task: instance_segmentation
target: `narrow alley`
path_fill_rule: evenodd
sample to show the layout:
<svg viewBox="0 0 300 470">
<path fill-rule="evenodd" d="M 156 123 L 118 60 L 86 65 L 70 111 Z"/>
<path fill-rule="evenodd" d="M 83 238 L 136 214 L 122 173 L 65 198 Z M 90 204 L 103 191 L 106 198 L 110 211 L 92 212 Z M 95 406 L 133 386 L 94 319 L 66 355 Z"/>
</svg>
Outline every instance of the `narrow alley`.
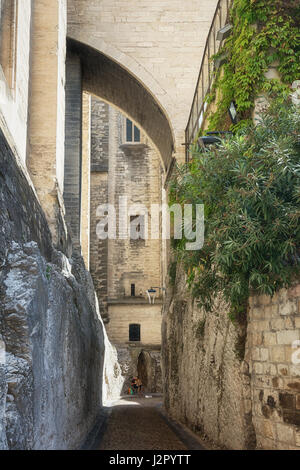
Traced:
<svg viewBox="0 0 300 470">
<path fill-rule="evenodd" d="M 93 447 L 94 450 L 204 450 L 199 439 L 195 437 L 188 431 L 166 418 L 163 413 L 162 408 L 162 396 L 150 396 L 149 398 L 145 397 L 123 397 L 106 408 L 106 418 L 102 428 L 99 432 L 100 438 L 96 438 Z"/>
</svg>

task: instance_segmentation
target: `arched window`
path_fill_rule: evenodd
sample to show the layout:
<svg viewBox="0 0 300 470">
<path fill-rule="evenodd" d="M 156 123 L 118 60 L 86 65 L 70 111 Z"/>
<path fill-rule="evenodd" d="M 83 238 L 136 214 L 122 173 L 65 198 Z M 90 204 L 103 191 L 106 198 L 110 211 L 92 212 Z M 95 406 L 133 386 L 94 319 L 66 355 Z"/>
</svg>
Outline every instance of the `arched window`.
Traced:
<svg viewBox="0 0 300 470">
<path fill-rule="evenodd" d="M 129 341 L 140 341 L 140 333 L 141 331 L 140 324 L 130 324 L 129 327 Z"/>
<path fill-rule="evenodd" d="M 16 37 L 16 20 L 17 14 L 16 0 L 0 0 L 0 64 L 2 68 L 8 86 L 12 88 L 14 86 L 15 74 L 15 59 Z"/>
</svg>

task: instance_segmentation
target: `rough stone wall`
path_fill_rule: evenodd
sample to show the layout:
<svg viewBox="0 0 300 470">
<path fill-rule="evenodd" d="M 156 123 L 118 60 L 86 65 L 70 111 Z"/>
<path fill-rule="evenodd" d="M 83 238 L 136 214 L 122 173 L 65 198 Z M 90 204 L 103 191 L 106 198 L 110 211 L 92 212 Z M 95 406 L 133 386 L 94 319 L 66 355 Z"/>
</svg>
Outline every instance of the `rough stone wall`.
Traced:
<svg viewBox="0 0 300 470">
<path fill-rule="evenodd" d="M 165 405 L 171 416 L 211 439 L 221 446 L 236 449 L 252 448 L 267 449 L 300 449 L 300 343 L 300 291 L 299 284 L 288 290 L 283 289 L 272 298 L 268 296 L 251 296 L 247 323 L 235 325 L 228 318 L 228 307 L 222 301 L 218 300 L 212 313 L 206 314 L 193 303 L 186 290 L 183 274 L 179 269 L 173 293 L 170 289 L 163 316 L 163 341 L 162 346 Z"/>
<path fill-rule="evenodd" d="M 206 314 L 196 306 L 187 293 L 184 274 L 179 270 L 173 293 L 170 289 L 163 316 L 162 338 L 163 378 L 166 411 L 175 419 L 185 424 L 196 432 L 206 436 L 220 446 L 232 449 L 254 448 L 255 444 L 255 437 L 251 419 L 250 382 L 247 367 L 239 358 L 239 345 L 244 333 L 243 326 L 236 328 L 229 319 L 227 313 L 227 307 L 221 300 L 217 301 L 214 311 L 210 314 Z"/>
<path fill-rule="evenodd" d="M 32 188 L 1 133 L 0 138 L 0 305 L 0 338 L 6 348 L 5 364 L 0 364 L 0 438 L 1 448 L 20 449 L 75 449 L 82 443 L 96 421 L 102 405 L 102 377 L 104 357 L 104 342 L 103 327 L 95 298 L 92 281 L 85 268 L 81 257 L 74 254 L 71 260 L 53 248 L 50 232 L 43 212 Z M 113 375 L 109 379 L 113 386 L 115 379 Z"/>
<path fill-rule="evenodd" d="M 250 306 L 246 354 L 246 360 L 250 366 L 252 399 L 253 407 L 253 422 L 256 432 L 258 448 L 271 449 L 300 449 L 300 285 L 296 284 L 293 288 L 280 290 L 273 298 L 266 296 L 256 296 L 250 298 Z"/>
</svg>

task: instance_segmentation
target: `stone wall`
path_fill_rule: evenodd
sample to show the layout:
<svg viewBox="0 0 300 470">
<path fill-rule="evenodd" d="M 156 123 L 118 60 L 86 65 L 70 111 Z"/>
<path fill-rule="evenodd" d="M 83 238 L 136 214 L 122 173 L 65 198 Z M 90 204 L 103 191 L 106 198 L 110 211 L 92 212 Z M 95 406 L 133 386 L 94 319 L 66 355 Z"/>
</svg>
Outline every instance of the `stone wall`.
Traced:
<svg viewBox="0 0 300 470">
<path fill-rule="evenodd" d="M 0 140 L 0 339 L 6 350 L 4 365 L 0 363 L 0 446 L 4 449 L 75 449 L 82 443 L 98 418 L 102 403 L 102 379 L 104 363 L 104 332 L 90 275 L 86 272 L 82 258 L 74 253 L 71 259 L 53 248 L 50 231 L 43 213 L 30 182 L 18 165 L 10 148 L 1 132 Z M 113 374 L 109 379 L 113 387 L 117 378 Z"/>
<path fill-rule="evenodd" d="M 44 0 L 35 0 L 32 11 L 32 21 L 27 19 L 31 33 L 30 42 L 30 55 L 28 59 L 28 67 L 30 64 L 28 121 L 27 136 L 27 151 L 26 164 L 52 233 L 54 243 L 59 247 L 63 245 L 65 235 L 57 221 L 64 212 L 64 205 L 62 199 L 64 176 L 65 110 L 65 70 L 66 48 L 66 29 L 67 25 L 66 14 L 67 0 L 48 2 Z M 14 129 L 13 134 L 15 140 L 18 131 Z M 18 14 L 24 14 L 21 7 Z"/>
<path fill-rule="evenodd" d="M 187 293 L 184 274 L 178 269 L 175 288 L 170 288 L 163 316 L 163 374 L 165 393 L 165 406 L 170 415 L 221 446 L 234 449 L 260 448 L 265 449 L 299 449 L 300 443 L 300 311 L 300 290 L 298 285 L 288 290 L 283 289 L 272 298 L 268 296 L 251 296 L 248 320 L 234 325 L 228 317 L 228 306 L 220 300 L 216 300 L 214 311 L 208 314 L 199 309 Z"/>
<path fill-rule="evenodd" d="M 65 148 L 64 171 L 64 202 L 66 210 L 66 218 L 72 231 L 72 235 L 73 241 L 79 245 L 80 239 L 81 205 L 82 173 L 82 106 L 83 102 L 82 97 L 82 79 L 81 75 L 82 73 L 80 59 L 72 54 L 68 54 L 66 62 L 66 103 L 65 126 Z"/>
<path fill-rule="evenodd" d="M 95 287 L 101 307 L 101 313 L 104 323 L 108 320 L 107 298 L 108 288 L 108 239 L 102 240 L 97 237 L 96 230 L 98 221 L 96 215 L 97 209 L 99 205 L 108 203 L 108 175 L 109 153 L 109 105 L 97 99 L 92 98 L 91 133 L 91 182 L 90 205 L 90 269 Z"/>
<path fill-rule="evenodd" d="M 92 0 L 88 2 L 84 0 L 68 0 L 68 36 L 90 46 L 93 50 L 101 52 L 137 78 L 141 88 L 148 89 L 167 117 L 173 132 L 178 160 L 184 157 L 184 148 L 181 144 L 185 141 L 184 130 L 187 122 L 206 39 L 218 0 L 154 0 L 150 3 L 146 0 L 133 0 L 129 2 L 122 0 Z M 116 77 L 112 73 L 111 81 L 117 89 L 110 95 L 116 99 L 115 103 L 140 124 L 159 148 L 164 159 L 169 138 L 168 131 L 160 117 L 148 104 L 147 99 L 140 100 L 141 108 L 137 102 L 138 88 L 133 96 L 129 81 L 125 80 L 120 89 L 116 81 Z M 94 87 L 94 92 L 100 85 L 106 70 L 105 63 Z M 117 103 L 118 90 L 122 90 L 122 95 Z M 100 98 L 106 95 L 99 93 Z M 104 94 L 108 87 L 106 83 Z M 95 74 L 95 61 L 93 72 Z"/>
<path fill-rule="evenodd" d="M 117 345 L 116 347 L 118 363 L 120 365 L 123 382 L 121 393 L 126 395 L 131 385 L 131 381 L 132 377 L 137 376 L 142 380 L 142 391 L 145 393 L 162 393 L 161 358 L 161 350 L 160 345 L 144 345 L 130 343 L 132 344 L 126 346 L 121 344 Z"/>
<path fill-rule="evenodd" d="M 6 128 L 8 135 L 13 136 L 13 142 L 23 163 L 26 161 L 27 142 L 27 125 L 29 86 L 30 43 L 32 10 L 32 2 L 25 0 L 15 0 L 14 3 L 19 5 L 15 9 L 15 17 L 11 25 L 13 38 L 11 43 L 10 58 L 12 69 L 11 80 L 7 80 L 5 76 L 5 64 L 0 64 L 0 118 L 1 128 Z M 14 2 L 7 2 L 12 4 Z"/>
<path fill-rule="evenodd" d="M 233 449 L 253 448 L 255 444 L 255 437 L 251 419 L 250 382 L 247 369 L 241 361 L 239 355 L 239 345 L 244 335 L 244 329 L 243 325 L 236 328 L 229 319 L 227 313 L 227 306 L 221 300 L 217 301 L 214 311 L 208 314 L 197 308 L 196 303 L 192 301 L 187 291 L 184 274 L 178 270 L 175 289 L 170 288 L 164 309 L 162 332 L 162 362 L 165 406 L 167 411 L 172 418 L 183 423 L 202 436 L 206 436 L 220 446 Z"/>
<path fill-rule="evenodd" d="M 135 305 L 132 301 L 121 303 L 109 303 L 109 322 L 106 327 L 109 338 L 114 344 L 127 343 L 129 340 L 129 324 L 141 324 L 141 343 L 146 344 L 152 344 L 161 345 L 161 312 L 162 306 L 161 302 L 151 305 L 145 301 L 139 301 L 136 299 Z"/>
<path fill-rule="evenodd" d="M 273 298 L 266 296 L 250 297 L 250 307 L 245 359 L 250 364 L 251 384 L 251 392 L 253 407 L 253 422 L 256 432 L 258 448 L 271 449 L 300 449 L 300 284 L 296 284 L 293 288 L 280 290 Z"/>
</svg>

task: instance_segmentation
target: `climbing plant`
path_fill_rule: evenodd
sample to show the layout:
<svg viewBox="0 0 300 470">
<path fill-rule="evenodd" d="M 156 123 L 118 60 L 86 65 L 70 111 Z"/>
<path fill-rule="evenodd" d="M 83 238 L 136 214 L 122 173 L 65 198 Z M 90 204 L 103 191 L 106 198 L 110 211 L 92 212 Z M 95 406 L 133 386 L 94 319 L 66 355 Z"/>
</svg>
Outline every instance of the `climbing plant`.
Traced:
<svg viewBox="0 0 300 470">
<path fill-rule="evenodd" d="M 225 54 L 227 58 L 222 70 L 218 72 L 211 92 L 208 98 L 208 102 L 216 102 L 215 112 L 211 113 L 209 119 L 209 130 L 222 129 L 229 105 L 233 100 L 236 104 L 239 115 L 239 121 L 237 125 L 232 125 L 231 129 L 235 130 L 247 126 L 253 109 L 255 97 L 262 92 L 280 94 L 283 100 L 288 93 L 290 84 L 295 80 L 300 78 L 300 2 L 296 0 L 234 0 L 231 12 L 232 33 L 225 42 L 218 55 Z M 272 63 L 276 63 L 281 80 L 271 79 L 266 78 L 265 74 Z"/>
<path fill-rule="evenodd" d="M 175 259 L 182 262 L 187 274 L 188 284 L 199 305 L 210 311 L 217 295 L 221 293 L 231 305 L 230 317 L 244 313 L 250 290 L 271 295 L 281 287 L 290 285 L 295 274 L 299 273 L 300 259 L 300 220 L 300 112 L 288 99 L 284 102 L 280 99 L 273 102 L 267 111 L 263 114 L 261 123 L 255 127 L 251 125 L 238 135 L 225 140 L 217 147 L 204 151 L 196 150 L 190 163 L 178 166 L 170 185 L 170 203 L 191 204 L 205 204 L 205 240 L 203 248 L 197 251 L 185 251 L 185 239 L 173 241 Z"/>
</svg>

